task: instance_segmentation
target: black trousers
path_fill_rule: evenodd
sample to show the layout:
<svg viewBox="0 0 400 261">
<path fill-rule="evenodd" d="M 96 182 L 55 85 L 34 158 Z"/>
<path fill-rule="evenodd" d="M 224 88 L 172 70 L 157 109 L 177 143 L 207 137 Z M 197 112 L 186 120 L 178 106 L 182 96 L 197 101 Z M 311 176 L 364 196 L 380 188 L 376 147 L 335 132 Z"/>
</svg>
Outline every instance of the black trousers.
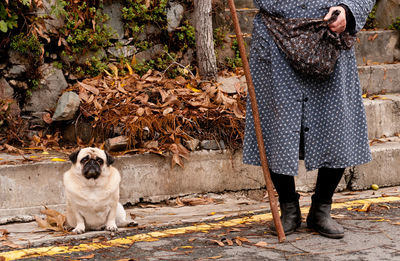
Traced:
<svg viewBox="0 0 400 261">
<path fill-rule="evenodd" d="M 312 197 L 313 200 L 322 203 L 331 204 L 334 192 L 342 177 L 345 169 L 343 168 L 320 168 L 318 171 L 316 186 L 314 195 Z M 298 195 L 295 189 L 295 182 L 293 176 L 278 174 L 270 171 L 272 181 L 279 196 L 279 200 L 281 203 L 292 202 L 296 201 L 298 199 Z"/>
</svg>

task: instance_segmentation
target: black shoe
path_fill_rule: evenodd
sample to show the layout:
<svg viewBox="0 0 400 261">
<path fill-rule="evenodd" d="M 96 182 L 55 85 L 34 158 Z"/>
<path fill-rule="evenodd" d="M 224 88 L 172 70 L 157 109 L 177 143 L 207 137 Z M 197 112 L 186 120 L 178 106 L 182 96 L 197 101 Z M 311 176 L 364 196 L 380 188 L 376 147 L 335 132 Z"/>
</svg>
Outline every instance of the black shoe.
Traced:
<svg viewBox="0 0 400 261">
<path fill-rule="evenodd" d="M 301 223 L 301 215 L 299 203 L 298 198 L 296 201 L 292 202 L 280 203 L 281 215 L 281 221 L 282 225 L 285 235 L 289 235 L 293 233 L 296 229 L 300 227 Z M 277 235 L 276 229 L 274 225 L 272 225 L 271 229 L 272 234 Z"/>
<path fill-rule="evenodd" d="M 323 236 L 330 238 L 339 239 L 344 237 L 344 230 L 342 226 L 334 220 L 332 219 L 330 214 L 331 208 L 331 204 L 325 204 L 313 201 L 307 218 L 307 228 L 313 229 L 319 233 Z"/>
</svg>

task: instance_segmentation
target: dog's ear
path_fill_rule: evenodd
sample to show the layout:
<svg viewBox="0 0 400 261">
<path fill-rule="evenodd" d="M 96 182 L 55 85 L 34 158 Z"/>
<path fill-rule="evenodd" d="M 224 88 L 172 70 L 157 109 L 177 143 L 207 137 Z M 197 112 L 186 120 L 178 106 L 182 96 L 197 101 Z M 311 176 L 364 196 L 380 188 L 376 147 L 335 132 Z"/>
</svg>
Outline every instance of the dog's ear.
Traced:
<svg viewBox="0 0 400 261">
<path fill-rule="evenodd" d="M 110 166 L 113 162 L 114 164 L 114 158 L 107 152 L 105 152 L 107 160 L 107 166 Z"/>
<path fill-rule="evenodd" d="M 75 164 L 77 162 L 77 158 L 80 151 L 80 148 L 79 150 L 74 152 L 71 154 L 70 154 L 69 158 L 71 161 L 71 162 Z"/>
</svg>

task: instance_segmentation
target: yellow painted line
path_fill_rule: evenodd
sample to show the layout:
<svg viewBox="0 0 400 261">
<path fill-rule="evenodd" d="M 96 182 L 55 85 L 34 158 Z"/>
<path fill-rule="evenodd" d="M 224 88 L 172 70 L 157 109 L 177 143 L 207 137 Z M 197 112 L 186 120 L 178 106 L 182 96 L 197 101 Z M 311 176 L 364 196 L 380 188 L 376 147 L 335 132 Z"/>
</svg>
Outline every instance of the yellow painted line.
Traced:
<svg viewBox="0 0 400 261">
<path fill-rule="evenodd" d="M 206 231 L 219 229 L 223 227 L 231 227 L 241 224 L 272 220 L 272 213 L 267 213 L 265 214 L 259 214 L 248 217 L 239 218 L 213 223 L 195 225 L 184 227 L 146 233 L 111 240 L 100 243 L 91 243 L 81 244 L 77 246 L 54 246 L 24 249 L 0 253 L 0 257 L 3 257 L 5 261 L 42 256 L 49 256 L 77 252 L 90 251 L 124 245 L 129 245 L 135 242 L 144 242 L 155 241 L 161 238 L 182 234 L 196 232 L 206 232 Z M 335 203 L 332 205 L 332 209 L 346 209 L 352 207 L 363 205 L 367 203 L 384 203 L 400 201 L 400 197 L 381 197 L 379 198 L 375 198 L 351 201 L 342 203 Z M 303 207 L 300 211 L 304 214 L 308 213 L 309 207 Z"/>
</svg>

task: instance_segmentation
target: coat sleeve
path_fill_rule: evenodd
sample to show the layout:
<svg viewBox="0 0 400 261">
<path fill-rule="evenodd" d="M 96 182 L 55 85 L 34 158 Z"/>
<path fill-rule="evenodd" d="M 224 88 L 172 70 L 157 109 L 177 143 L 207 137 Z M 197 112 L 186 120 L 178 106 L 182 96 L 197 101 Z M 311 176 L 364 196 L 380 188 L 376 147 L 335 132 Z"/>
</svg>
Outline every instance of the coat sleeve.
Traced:
<svg viewBox="0 0 400 261">
<path fill-rule="evenodd" d="M 369 14 L 371 11 L 375 3 L 375 0 L 341 0 L 340 4 L 344 4 L 345 5 L 349 8 L 355 19 L 355 30 L 356 32 L 360 31 L 363 27 Z"/>
</svg>

